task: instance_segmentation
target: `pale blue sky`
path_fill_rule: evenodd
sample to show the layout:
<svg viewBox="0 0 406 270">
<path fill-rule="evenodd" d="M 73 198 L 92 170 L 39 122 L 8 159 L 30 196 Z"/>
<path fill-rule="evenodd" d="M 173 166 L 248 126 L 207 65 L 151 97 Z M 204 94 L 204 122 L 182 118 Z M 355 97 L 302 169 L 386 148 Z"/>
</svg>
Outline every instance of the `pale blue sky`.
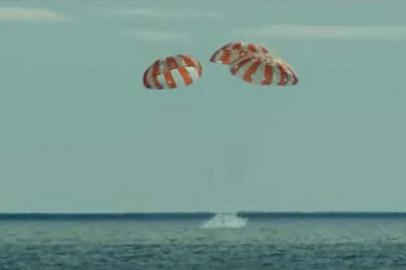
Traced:
<svg viewBox="0 0 406 270">
<path fill-rule="evenodd" d="M 139 1 L 1 1 L 0 6 L 0 212 L 236 211 L 241 210 L 282 211 L 406 211 L 406 88 L 403 82 L 406 41 L 406 1 L 301 1 Z M 298 73 L 300 83 L 294 87 L 282 88 L 253 86 L 232 77 L 224 66 L 211 64 L 208 59 L 217 48 L 233 40 L 259 42 L 288 61 Z M 203 77 L 192 86 L 174 91 L 146 91 L 142 85 L 142 73 L 155 59 L 186 52 L 196 57 L 203 64 Z"/>
</svg>

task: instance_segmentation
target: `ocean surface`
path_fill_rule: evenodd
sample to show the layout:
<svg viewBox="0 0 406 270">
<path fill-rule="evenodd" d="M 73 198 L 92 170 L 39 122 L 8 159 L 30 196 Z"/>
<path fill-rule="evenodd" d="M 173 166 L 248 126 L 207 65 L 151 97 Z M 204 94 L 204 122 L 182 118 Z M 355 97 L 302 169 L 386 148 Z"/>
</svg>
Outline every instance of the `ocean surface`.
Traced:
<svg viewBox="0 0 406 270">
<path fill-rule="evenodd" d="M 226 214 L 199 213 L 201 214 L 136 214 L 106 215 L 102 214 L 64 215 L 29 214 L 21 215 L 0 214 L 0 270 L 35 269 L 73 269 L 77 270 L 114 269 L 142 270 L 159 269 L 236 269 L 253 270 L 272 269 L 406 269 L 406 214 L 260 214 L 256 213 Z"/>
</svg>

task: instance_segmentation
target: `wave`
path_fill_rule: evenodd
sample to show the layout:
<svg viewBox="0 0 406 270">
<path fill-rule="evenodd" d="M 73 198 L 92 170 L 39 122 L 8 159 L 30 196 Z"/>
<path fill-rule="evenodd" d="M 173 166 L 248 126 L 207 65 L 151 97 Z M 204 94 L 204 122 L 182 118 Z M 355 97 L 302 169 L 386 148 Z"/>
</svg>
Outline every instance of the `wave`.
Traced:
<svg viewBox="0 0 406 270">
<path fill-rule="evenodd" d="M 204 223 L 204 224 L 200 227 L 205 229 L 218 228 L 238 228 L 245 227 L 247 223 L 247 219 L 245 218 L 240 217 L 235 213 L 218 213 L 212 218 Z"/>
</svg>

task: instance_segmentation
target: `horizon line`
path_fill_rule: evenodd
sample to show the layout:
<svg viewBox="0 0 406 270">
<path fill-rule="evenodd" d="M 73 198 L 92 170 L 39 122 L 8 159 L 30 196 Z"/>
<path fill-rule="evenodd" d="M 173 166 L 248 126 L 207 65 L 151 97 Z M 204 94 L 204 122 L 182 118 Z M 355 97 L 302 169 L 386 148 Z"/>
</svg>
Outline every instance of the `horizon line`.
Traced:
<svg viewBox="0 0 406 270">
<path fill-rule="evenodd" d="M 144 219 L 156 220 L 163 219 L 171 219 L 188 218 L 192 219 L 209 218 L 214 216 L 217 214 L 234 214 L 241 217 L 252 218 L 372 218 L 376 217 L 399 218 L 406 218 L 406 212 L 392 211 L 322 211 L 304 212 L 306 211 L 249 211 L 227 212 L 219 212 L 201 211 L 199 212 L 119 212 L 121 213 L 107 212 L 103 213 L 99 212 L 75 213 L 63 212 L 59 213 L 55 212 L 50 213 L 38 212 L 12 213 L 0 212 L 0 220 L 105 220 L 118 220 L 123 219 L 127 220 Z"/>
</svg>

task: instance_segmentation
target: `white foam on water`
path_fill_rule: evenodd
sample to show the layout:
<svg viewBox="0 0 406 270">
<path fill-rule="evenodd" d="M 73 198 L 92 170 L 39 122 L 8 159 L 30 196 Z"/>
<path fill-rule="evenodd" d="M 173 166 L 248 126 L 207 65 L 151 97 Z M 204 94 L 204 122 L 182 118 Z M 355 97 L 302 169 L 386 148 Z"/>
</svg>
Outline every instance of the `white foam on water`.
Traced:
<svg viewBox="0 0 406 270">
<path fill-rule="evenodd" d="M 218 213 L 212 218 L 204 223 L 204 224 L 200 227 L 205 229 L 222 228 L 240 228 L 246 226 L 247 222 L 246 218 L 237 217 L 239 216 L 235 213 Z"/>
</svg>

